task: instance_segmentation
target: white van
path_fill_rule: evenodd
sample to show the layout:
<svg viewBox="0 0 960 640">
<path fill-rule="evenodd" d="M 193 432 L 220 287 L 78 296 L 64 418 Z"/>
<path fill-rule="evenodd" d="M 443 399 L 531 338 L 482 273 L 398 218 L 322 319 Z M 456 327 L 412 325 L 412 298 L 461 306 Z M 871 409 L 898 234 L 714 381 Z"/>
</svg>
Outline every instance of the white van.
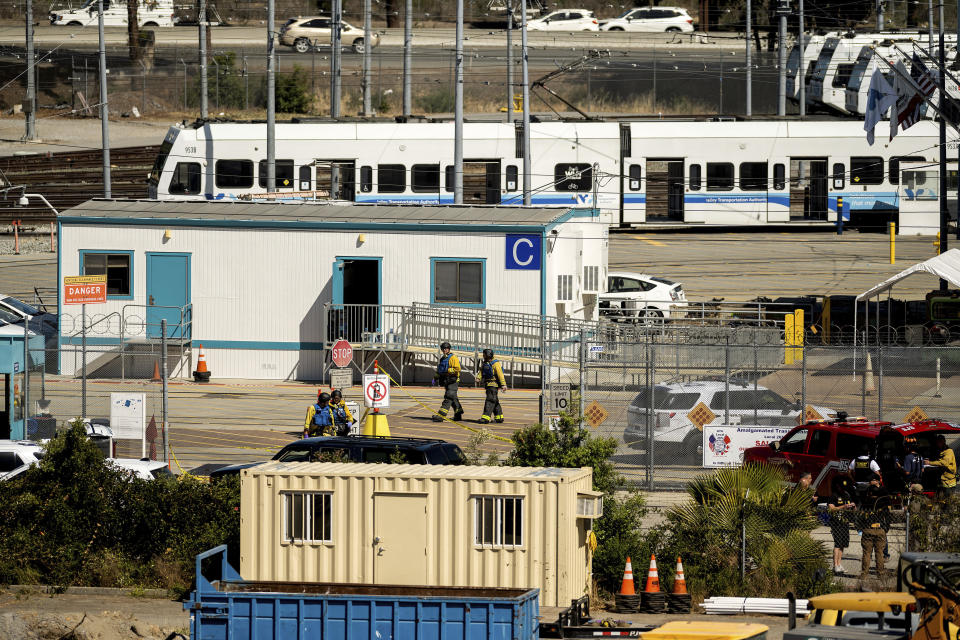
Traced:
<svg viewBox="0 0 960 640">
<path fill-rule="evenodd" d="M 98 11 L 97 0 L 85 0 L 79 8 L 54 4 L 50 10 L 49 17 L 51 25 L 84 26 L 96 26 L 98 22 Z M 140 27 L 171 27 L 175 25 L 173 0 L 139 0 L 137 16 Z M 127 2 L 120 0 L 103 0 L 104 26 L 127 26 Z"/>
</svg>

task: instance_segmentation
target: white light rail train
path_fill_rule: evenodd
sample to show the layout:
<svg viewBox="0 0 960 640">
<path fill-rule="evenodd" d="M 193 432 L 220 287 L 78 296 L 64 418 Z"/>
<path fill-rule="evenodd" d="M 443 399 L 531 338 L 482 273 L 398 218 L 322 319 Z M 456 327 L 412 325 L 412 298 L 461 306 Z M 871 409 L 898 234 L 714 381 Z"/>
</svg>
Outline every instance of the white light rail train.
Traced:
<svg viewBox="0 0 960 640">
<path fill-rule="evenodd" d="M 623 122 L 541 122 L 531 124 L 531 205 L 596 207 L 611 226 L 688 225 L 748 226 L 752 225 L 836 223 L 838 197 L 842 197 L 851 226 L 883 226 L 899 218 L 899 162 L 937 159 L 937 124 L 920 122 L 888 143 L 885 122 L 879 126 L 874 146 L 867 145 L 861 121 L 662 121 Z M 266 125 L 261 123 L 207 123 L 170 127 L 149 178 L 149 197 L 156 199 L 256 200 L 268 198 L 280 200 L 325 199 L 370 203 L 449 204 L 454 200 L 454 122 L 338 122 L 276 124 L 276 194 L 267 194 Z M 521 205 L 523 201 L 522 129 L 517 124 L 471 121 L 464 124 L 463 204 Z"/>
</svg>

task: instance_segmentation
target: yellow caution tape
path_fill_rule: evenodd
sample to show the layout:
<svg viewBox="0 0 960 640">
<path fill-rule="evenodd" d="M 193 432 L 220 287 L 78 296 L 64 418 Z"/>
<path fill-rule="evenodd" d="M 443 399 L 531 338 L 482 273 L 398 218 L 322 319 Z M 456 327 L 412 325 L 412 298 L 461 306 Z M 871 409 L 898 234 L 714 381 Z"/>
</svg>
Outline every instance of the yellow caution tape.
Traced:
<svg viewBox="0 0 960 640">
<path fill-rule="evenodd" d="M 387 376 L 393 385 L 399 389 L 415 402 L 434 415 L 439 417 L 444 421 L 474 433 L 480 433 L 487 432 L 491 438 L 512 444 L 514 443 L 511 439 L 500 436 L 484 429 L 478 429 L 470 427 L 452 420 L 447 417 L 440 414 L 411 394 L 401 385 L 396 382 L 388 373 L 381 368 L 380 373 Z"/>
</svg>

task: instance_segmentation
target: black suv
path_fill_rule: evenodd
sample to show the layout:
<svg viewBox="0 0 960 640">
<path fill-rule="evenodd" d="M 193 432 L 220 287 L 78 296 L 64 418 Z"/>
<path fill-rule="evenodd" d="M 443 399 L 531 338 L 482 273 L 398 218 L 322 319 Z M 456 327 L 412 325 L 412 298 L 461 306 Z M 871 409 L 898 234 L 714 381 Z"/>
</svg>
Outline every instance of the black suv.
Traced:
<svg viewBox="0 0 960 640">
<path fill-rule="evenodd" d="M 391 463 L 401 456 L 403 464 L 464 465 L 467 459 L 458 445 L 437 439 L 377 436 L 322 436 L 297 440 L 287 445 L 273 456 L 272 460 L 286 462 L 331 461 L 373 463 Z M 211 480 L 231 475 L 239 474 L 240 470 L 262 464 L 257 462 L 223 467 L 210 473 Z"/>
</svg>

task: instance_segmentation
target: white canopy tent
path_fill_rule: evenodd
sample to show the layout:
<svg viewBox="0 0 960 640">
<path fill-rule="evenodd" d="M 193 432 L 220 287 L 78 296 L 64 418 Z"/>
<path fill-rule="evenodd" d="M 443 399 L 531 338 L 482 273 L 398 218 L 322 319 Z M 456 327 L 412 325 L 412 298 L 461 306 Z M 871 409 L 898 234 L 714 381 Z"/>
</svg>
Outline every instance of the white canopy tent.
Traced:
<svg viewBox="0 0 960 640">
<path fill-rule="evenodd" d="M 955 286 L 960 287 L 960 250 L 956 248 L 910 267 L 881 283 L 856 296 L 854 314 L 854 339 L 856 343 L 858 314 L 856 310 L 856 303 L 874 296 L 879 297 L 880 292 L 889 291 L 898 282 L 916 273 L 928 273 L 948 282 Z"/>
</svg>

